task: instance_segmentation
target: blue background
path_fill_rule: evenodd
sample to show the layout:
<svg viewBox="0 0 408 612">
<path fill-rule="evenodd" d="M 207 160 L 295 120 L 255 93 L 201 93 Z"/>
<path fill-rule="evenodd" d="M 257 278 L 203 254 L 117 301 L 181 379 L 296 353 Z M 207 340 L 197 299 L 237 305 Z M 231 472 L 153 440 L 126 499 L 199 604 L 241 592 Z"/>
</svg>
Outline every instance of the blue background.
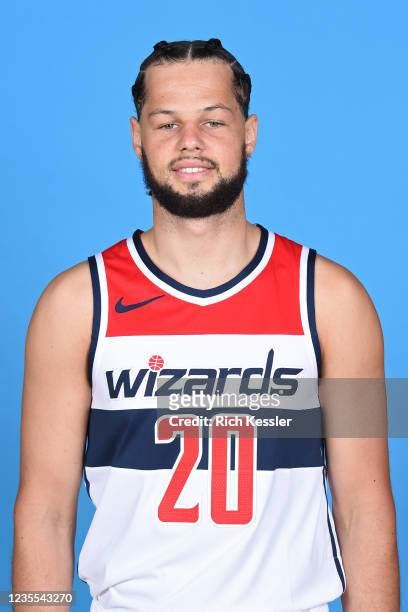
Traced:
<svg viewBox="0 0 408 612">
<path fill-rule="evenodd" d="M 9 589 L 12 540 L 12 511 L 18 479 L 20 407 L 25 333 L 35 303 L 47 283 L 61 271 L 131 233 L 136 227 L 147 228 L 151 222 L 151 205 L 142 182 L 139 163 L 131 148 L 129 118 L 134 112 L 130 92 L 140 64 L 157 41 L 217 37 L 236 55 L 254 82 L 250 110 L 257 113 L 261 124 L 257 149 L 250 162 L 246 194 L 247 217 L 307 245 L 349 268 L 363 283 L 373 299 L 383 324 L 386 351 L 386 372 L 389 377 L 407 376 L 407 291 L 405 245 L 407 218 L 407 3 L 345 0 L 336 3 L 323 0 L 228 2 L 209 0 L 203 3 L 155 1 L 152 5 L 128 0 L 72 2 L 16 1 L 2 4 L 0 20 L 1 82 L 1 203 L 2 250 L 7 264 L 2 266 L 1 432 L 1 532 L 0 589 Z M 402 610 L 408 610 L 408 498 L 405 484 L 408 467 L 407 440 L 390 440 L 392 478 L 399 522 L 398 529 L 404 604 Z M 77 555 L 92 517 L 92 506 L 81 486 L 76 544 Z M 88 586 L 75 578 L 79 609 L 88 610 Z M 338 601 L 330 609 L 341 610 Z"/>
</svg>

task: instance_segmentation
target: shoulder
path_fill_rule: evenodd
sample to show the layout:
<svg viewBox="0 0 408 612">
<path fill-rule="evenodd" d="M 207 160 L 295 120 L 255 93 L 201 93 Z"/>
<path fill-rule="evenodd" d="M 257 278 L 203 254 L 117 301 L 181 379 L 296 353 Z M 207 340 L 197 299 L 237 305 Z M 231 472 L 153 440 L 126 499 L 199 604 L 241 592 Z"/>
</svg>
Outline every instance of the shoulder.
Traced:
<svg viewBox="0 0 408 612">
<path fill-rule="evenodd" d="M 316 255 L 315 268 L 315 301 L 316 323 L 322 354 L 323 375 L 330 376 L 356 376 L 369 377 L 376 372 L 381 375 L 383 356 L 383 338 L 379 317 L 372 299 L 363 284 L 350 270 L 338 263 L 321 255 Z"/>
<path fill-rule="evenodd" d="M 315 293 L 321 309 L 324 309 L 325 317 L 340 316 L 349 316 L 354 313 L 357 316 L 362 311 L 366 314 L 374 315 L 375 308 L 372 300 L 366 289 L 362 283 L 349 269 L 334 261 L 317 253 L 315 264 Z"/>
<path fill-rule="evenodd" d="M 86 259 L 63 271 L 53 278 L 44 289 L 38 299 L 32 314 L 28 330 L 28 337 L 48 338 L 56 342 L 64 338 L 65 343 L 73 342 L 86 349 L 90 339 L 92 325 L 93 307 L 93 298 L 91 277 L 89 264 Z"/>
<path fill-rule="evenodd" d="M 37 303 L 36 308 L 40 307 L 44 309 L 48 307 L 56 307 L 60 310 L 67 312 L 72 310 L 80 312 L 87 306 L 88 298 L 92 297 L 91 290 L 92 288 L 89 264 L 87 260 L 80 262 L 56 275 L 47 285 L 42 292 Z"/>
<path fill-rule="evenodd" d="M 367 291 L 360 280 L 346 267 L 324 256 L 317 253 L 315 267 L 316 284 L 319 288 L 320 294 L 328 299 L 335 293 L 341 299 L 351 298 L 358 301 L 369 298 Z"/>
</svg>

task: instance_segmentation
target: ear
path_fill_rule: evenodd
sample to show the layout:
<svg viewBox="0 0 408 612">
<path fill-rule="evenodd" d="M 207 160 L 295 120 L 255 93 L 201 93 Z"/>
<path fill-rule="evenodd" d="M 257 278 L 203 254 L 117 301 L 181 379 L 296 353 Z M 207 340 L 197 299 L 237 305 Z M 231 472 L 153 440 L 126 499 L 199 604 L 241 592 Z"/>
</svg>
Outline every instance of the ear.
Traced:
<svg viewBox="0 0 408 612">
<path fill-rule="evenodd" d="M 256 115 L 252 114 L 246 119 L 245 124 L 245 146 L 247 157 L 250 157 L 253 152 L 255 148 L 257 139 L 258 123 L 258 119 Z"/>
<path fill-rule="evenodd" d="M 140 160 L 142 156 L 141 151 L 141 127 L 139 121 L 133 116 L 131 116 L 130 119 L 131 131 L 133 149 Z"/>
</svg>

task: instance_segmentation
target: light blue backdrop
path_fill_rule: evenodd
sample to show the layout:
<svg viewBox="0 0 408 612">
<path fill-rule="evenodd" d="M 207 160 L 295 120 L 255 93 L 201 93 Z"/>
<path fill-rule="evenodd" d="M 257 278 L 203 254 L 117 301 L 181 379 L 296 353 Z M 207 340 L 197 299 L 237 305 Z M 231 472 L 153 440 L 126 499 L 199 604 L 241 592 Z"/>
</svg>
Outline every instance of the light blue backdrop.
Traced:
<svg viewBox="0 0 408 612">
<path fill-rule="evenodd" d="M 18 478 L 20 406 L 25 332 L 34 306 L 43 288 L 58 273 L 128 234 L 137 227 L 148 228 L 152 210 L 130 142 L 129 117 L 133 112 L 130 90 L 141 62 L 157 41 L 217 37 L 237 56 L 254 81 L 251 111 L 258 113 L 260 124 L 259 145 L 250 162 L 246 196 L 248 218 L 307 245 L 350 268 L 365 285 L 375 303 L 382 322 L 386 347 L 387 376 L 407 376 L 407 290 L 406 267 L 407 187 L 407 5 L 403 1 L 343 0 L 337 3 L 322 0 L 254 1 L 156 2 L 76 0 L 69 2 L 19 0 L 2 4 L 0 20 L 1 82 L 1 218 L 3 263 L 2 267 L 1 420 L 1 530 L 0 589 L 9 589 L 12 536 L 12 510 Z M 399 522 L 398 527 L 403 590 L 408 582 L 408 499 L 406 487 L 408 460 L 406 440 L 390 440 L 391 469 Z M 93 513 L 83 486 L 80 497 L 76 547 L 77 554 Z M 74 586 L 79 600 L 76 610 L 87 610 L 88 587 L 76 578 Z M 407 592 L 402 609 L 408 610 Z M 330 609 L 340 610 L 338 601 Z"/>
</svg>

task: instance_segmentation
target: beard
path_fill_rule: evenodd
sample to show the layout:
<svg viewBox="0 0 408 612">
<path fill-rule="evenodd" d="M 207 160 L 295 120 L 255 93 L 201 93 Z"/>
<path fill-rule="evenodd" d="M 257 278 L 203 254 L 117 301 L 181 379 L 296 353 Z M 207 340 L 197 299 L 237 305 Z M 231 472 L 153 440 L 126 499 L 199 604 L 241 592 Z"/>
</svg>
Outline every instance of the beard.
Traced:
<svg viewBox="0 0 408 612">
<path fill-rule="evenodd" d="M 168 182 L 159 182 L 153 175 L 147 158 L 143 149 L 141 163 L 144 181 L 148 195 L 153 196 L 162 207 L 175 216 L 186 218 L 203 218 L 222 213 L 228 210 L 234 204 L 241 192 L 248 174 L 245 145 L 242 145 L 240 164 L 236 173 L 229 178 L 221 177 L 218 181 L 208 192 L 183 194 L 176 191 Z M 196 188 L 200 183 L 193 182 L 186 185 L 192 189 Z M 214 170 L 218 171 L 216 165 Z"/>
</svg>

